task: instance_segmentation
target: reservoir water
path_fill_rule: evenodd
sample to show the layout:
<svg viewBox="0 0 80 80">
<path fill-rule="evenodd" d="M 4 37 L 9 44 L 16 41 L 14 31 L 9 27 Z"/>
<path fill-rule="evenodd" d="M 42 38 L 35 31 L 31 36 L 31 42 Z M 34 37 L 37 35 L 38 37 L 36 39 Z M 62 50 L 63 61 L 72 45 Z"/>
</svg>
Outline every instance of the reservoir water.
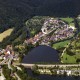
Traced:
<svg viewBox="0 0 80 80">
<path fill-rule="evenodd" d="M 30 63 L 28 64 L 33 63 L 35 63 L 33 64 L 38 63 L 55 63 L 59 62 L 59 53 L 54 49 L 48 46 L 42 45 L 40 46 L 39 46 L 35 48 L 31 51 L 28 53 L 29 54 L 25 56 L 22 62 L 23 63 Z"/>
<path fill-rule="evenodd" d="M 48 46 L 43 46 L 45 45 L 41 46 L 37 46 L 39 47 L 33 49 L 33 50 L 28 53 L 29 54 L 25 56 L 22 62 L 23 63 L 35 63 L 33 64 L 38 63 L 43 63 L 41 62 L 50 63 L 57 63 L 58 62 L 59 63 L 60 62 L 59 57 L 59 53 L 54 49 Z M 33 74 L 31 69 L 26 69 L 27 73 L 32 77 L 37 78 L 39 80 L 80 80 L 80 77 L 76 77 L 68 76 L 64 77 L 66 76 L 53 76 L 42 74 L 44 75 L 39 74 L 41 75 L 35 75 Z"/>
</svg>

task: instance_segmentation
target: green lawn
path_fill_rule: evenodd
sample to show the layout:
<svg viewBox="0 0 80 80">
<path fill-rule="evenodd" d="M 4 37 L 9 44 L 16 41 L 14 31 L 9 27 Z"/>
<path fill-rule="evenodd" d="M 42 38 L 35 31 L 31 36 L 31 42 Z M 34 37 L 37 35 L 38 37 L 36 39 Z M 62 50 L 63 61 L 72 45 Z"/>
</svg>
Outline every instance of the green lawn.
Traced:
<svg viewBox="0 0 80 80">
<path fill-rule="evenodd" d="M 31 33 L 32 34 L 34 35 L 35 34 L 35 30 L 32 30 Z"/>
<path fill-rule="evenodd" d="M 62 62 L 65 63 L 76 63 L 76 61 L 79 57 L 80 59 L 80 54 L 77 54 L 73 56 L 67 55 L 69 54 L 64 53 L 62 58 L 61 59 Z"/>
<path fill-rule="evenodd" d="M 68 18 L 59 18 L 62 19 L 62 20 L 67 22 L 70 23 L 73 21 L 73 18 L 72 18 L 66 17 Z"/>
<path fill-rule="evenodd" d="M 75 24 L 74 23 L 70 23 L 70 26 L 75 26 Z"/>
<path fill-rule="evenodd" d="M 70 41 L 71 40 L 67 40 L 65 41 L 53 44 L 53 48 L 58 49 L 64 47 L 68 46 L 67 45 Z"/>
<path fill-rule="evenodd" d="M 31 33 L 32 36 L 34 36 L 36 32 L 36 30 L 32 30 Z"/>
<path fill-rule="evenodd" d="M 65 53 L 63 55 L 63 59 L 62 57 L 61 60 L 63 63 L 76 63 L 76 57 L 75 59 L 76 55 L 72 56 L 69 55 Z"/>
<path fill-rule="evenodd" d="M 76 54 L 72 56 L 68 55 L 69 54 L 64 53 L 62 58 L 61 59 L 62 62 L 65 63 L 76 63 L 76 61 L 79 57 L 80 59 L 80 55 L 78 54 Z M 66 41 L 53 44 L 53 48 L 58 49 L 64 47 L 68 46 L 67 45 L 70 41 L 71 40 L 66 40 Z"/>
</svg>

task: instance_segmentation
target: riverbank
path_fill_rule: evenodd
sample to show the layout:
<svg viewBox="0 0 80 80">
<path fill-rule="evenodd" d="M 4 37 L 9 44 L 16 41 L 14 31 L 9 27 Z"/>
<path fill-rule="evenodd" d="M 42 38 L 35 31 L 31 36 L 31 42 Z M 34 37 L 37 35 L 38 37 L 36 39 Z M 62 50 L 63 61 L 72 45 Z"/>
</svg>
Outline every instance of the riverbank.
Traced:
<svg viewBox="0 0 80 80">
<path fill-rule="evenodd" d="M 40 80 L 80 80 L 80 79 L 79 75 L 78 77 L 70 76 L 60 76 L 54 75 L 56 76 L 46 74 L 42 74 L 36 75 L 33 74 L 31 69 L 27 68 L 26 70 L 28 74 L 32 77 L 35 77 Z"/>
</svg>

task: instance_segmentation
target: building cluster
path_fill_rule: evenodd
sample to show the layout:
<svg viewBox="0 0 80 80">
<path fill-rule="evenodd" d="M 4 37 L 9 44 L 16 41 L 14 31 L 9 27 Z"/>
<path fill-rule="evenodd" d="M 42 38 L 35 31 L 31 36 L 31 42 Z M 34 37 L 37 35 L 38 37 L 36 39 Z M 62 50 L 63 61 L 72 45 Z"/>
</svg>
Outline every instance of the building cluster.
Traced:
<svg viewBox="0 0 80 80">
<path fill-rule="evenodd" d="M 40 32 L 32 38 L 25 40 L 25 43 L 30 44 L 30 43 L 35 44 L 41 39 L 42 36 L 43 38 L 44 34 L 41 32 Z"/>
<path fill-rule="evenodd" d="M 48 34 L 55 30 L 55 29 L 63 27 L 65 25 L 66 27 L 66 23 L 59 19 L 49 18 L 46 20 L 45 21 L 41 29 L 44 34 Z"/>
<path fill-rule="evenodd" d="M 66 28 L 62 29 L 57 29 L 50 37 L 49 35 L 44 38 L 43 39 L 41 42 L 42 44 L 46 44 L 51 42 L 49 41 L 53 41 L 53 42 L 62 40 L 72 37 L 74 34 L 74 30 L 71 28 Z"/>
<path fill-rule="evenodd" d="M 4 49 L 0 49 L 0 59 L 6 59 L 11 55 L 15 58 L 13 59 L 18 59 L 18 56 L 14 54 L 14 52 L 11 45 L 6 45 L 8 46 Z"/>
<path fill-rule="evenodd" d="M 51 76 L 54 72 L 54 75 L 59 75 L 72 76 L 72 75 L 75 76 L 80 75 L 80 72 L 77 70 L 52 70 L 52 71 L 48 69 L 39 69 L 37 70 L 41 73 L 39 74 L 51 74 Z M 53 72 L 53 73 L 52 74 L 52 72 Z"/>
<path fill-rule="evenodd" d="M 34 44 L 40 40 L 41 40 L 41 44 L 51 43 L 49 42 L 51 41 L 55 41 L 53 42 L 57 41 L 69 38 L 73 36 L 74 34 L 74 29 L 67 24 L 63 21 L 59 19 L 49 18 L 46 20 L 45 20 L 43 25 L 41 29 L 42 32 L 40 32 L 32 38 L 25 40 L 25 41 L 28 45 L 30 43 Z M 50 35 L 48 34 L 52 33 L 52 35 Z M 42 41 L 41 39 L 42 37 Z"/>
</svg>

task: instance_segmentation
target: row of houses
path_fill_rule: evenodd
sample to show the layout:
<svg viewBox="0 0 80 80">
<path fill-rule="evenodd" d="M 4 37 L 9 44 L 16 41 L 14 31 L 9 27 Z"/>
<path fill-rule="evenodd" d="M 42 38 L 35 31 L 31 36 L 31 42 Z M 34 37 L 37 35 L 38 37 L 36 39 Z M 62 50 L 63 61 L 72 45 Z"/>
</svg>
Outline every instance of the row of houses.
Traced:
<svg viewBox="0 0 80 80">
<path fill-rule="evenodd" d="M 25 40 L 25 43 L 30 44 L 30 43 L 35 44 L 41 39 L 42 36 L 43 38 L 44 34 L 41 32 L 40 32 L 32 38 Z"/>
<path fill-rule="evenodd" d="M 67 29 L 57 31 L 51 36 L 46 36 L 41 42 L 41 43 L 45 42 L 43 43 L 49 43 L 47 42 L 53 41 L 53 42 L 65 39 L 72 37 L 74 34 L 74 33 L 73 29 L 69 28 Z"/>
<path fill-rule="evenodd" d="M 70 76 L 74 75 L 75 76 L 79 76 L 80 74 L 80 72 L 77 70 L 55 70 L 43 69 L 39 69 L 37 70 L 41 73 L 39 74 L 48 74 L 53 75 L 51 74 L 56 75 L 61 75 Z"/>
</svg>

